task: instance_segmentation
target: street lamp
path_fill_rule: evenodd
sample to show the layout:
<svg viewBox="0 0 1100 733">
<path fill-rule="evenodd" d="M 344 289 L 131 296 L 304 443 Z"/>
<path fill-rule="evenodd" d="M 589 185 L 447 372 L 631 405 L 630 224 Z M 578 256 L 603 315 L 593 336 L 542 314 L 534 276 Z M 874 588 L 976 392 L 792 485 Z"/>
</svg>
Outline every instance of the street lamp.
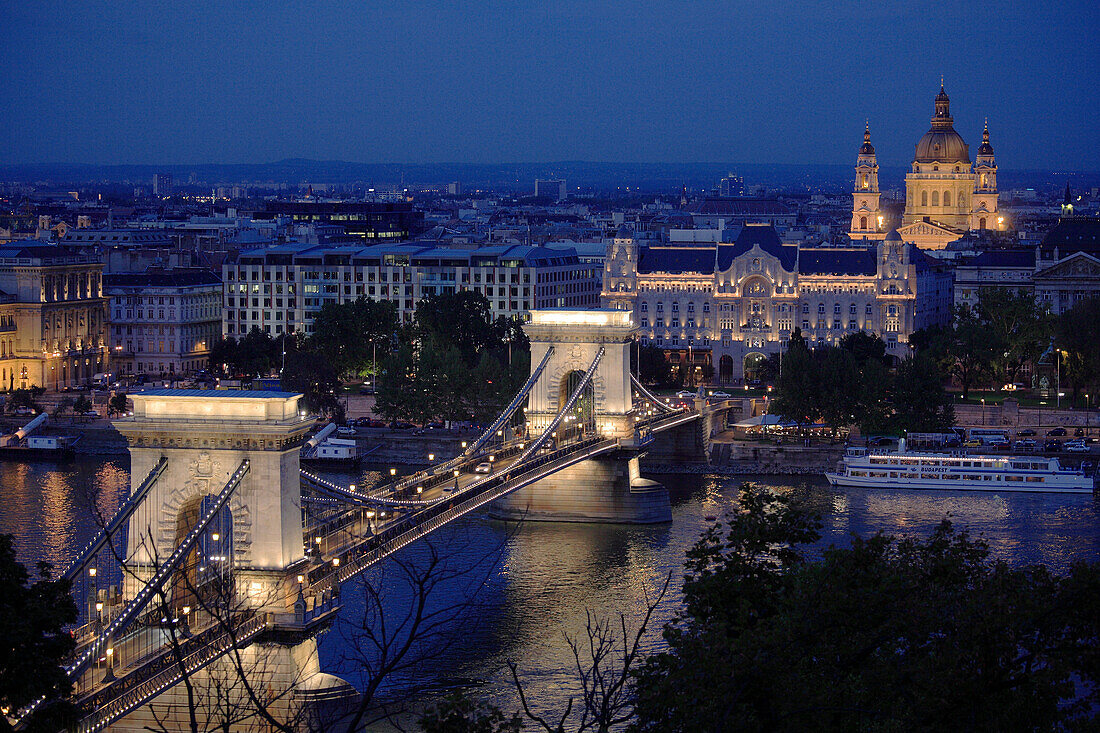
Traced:
<svg viewBox="0 0 1100 733">
<path fill-rule="evenodd" d="M 983 422 L 983 426 L 986 425 L 985 401 L 985 400 L 986 399 L 982 398 L 981 399 L 982 408 Z"/>
<path fill-rule="evenodd" d="M 490 454 L 488 457 L 489 462 L 490 466 L 490 474 L 492 474 L 493 470 L 493 466 L 495 459 L 495 455 Z"/>
<path fill-rule="evenodd" d="M 458 469 L 454 469 L 453 474 L 455 482 L 454 489 L 457 491 L 459 487 L 459 473 L 460 473 Z"/>
</svg>

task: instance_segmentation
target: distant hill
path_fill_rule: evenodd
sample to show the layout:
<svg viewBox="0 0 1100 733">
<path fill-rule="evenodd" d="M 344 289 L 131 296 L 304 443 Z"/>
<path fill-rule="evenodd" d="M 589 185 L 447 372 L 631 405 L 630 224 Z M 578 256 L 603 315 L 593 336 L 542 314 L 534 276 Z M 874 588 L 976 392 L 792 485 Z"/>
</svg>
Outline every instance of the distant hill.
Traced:
<svg viewBox="0 0 1100 733">
<path fill-rule="evenodd" d="M 74 164 L 0 165 L 0 181 L 60 184 L 101 183 L 150 184 L 155 173 L 170 173 L 178 184 L 213 185 L 271 183 L 299 184 L 361 184 L 387 189 L 440 186 L 451 181 L 460 181 L 467 192 L 480 187 L 499 191 L 532 192 L 535 178 L 565 178 L 571 191 L 577 187 L 607 191 L 625 187 L 640 191 L 671 192 L 685 185 L 694 189 L 714 187 L 722 177 L 732 172 L 743 177 L 747 186 L 755 185 L 792 190 L 841 193 L 850 190 L 854 166 L 844 165 L 776 165 L 709 163 L 620 163 L 569 161 L 534 163 L 474 164 L 454 163 L 426 164 L 364 163 L 293 158 L 270 163 L 240 164 L 146 165 L 96 165 Z M 1100 173 L 1075 173 L 1052 171 L 1013 171 L 1002 168 L 999 182 L 1002 189 L 1029 187 L 1046 189 L 1064 187 L 1068 179 L 1074 187 L 1100 186 Z M 883 188 L 900 187 L 906 170 L 901 167 L 883 167 L 879 175 Z"/>
</svg>

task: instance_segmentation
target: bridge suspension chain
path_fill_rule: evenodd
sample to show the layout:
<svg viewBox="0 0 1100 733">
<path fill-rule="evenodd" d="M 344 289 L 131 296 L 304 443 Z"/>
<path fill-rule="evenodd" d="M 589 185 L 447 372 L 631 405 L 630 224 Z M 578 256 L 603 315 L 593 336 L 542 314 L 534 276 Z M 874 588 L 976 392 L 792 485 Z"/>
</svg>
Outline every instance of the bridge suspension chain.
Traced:
<svg viewBox="0 0 1100 733">
<path fill-rule="evenodd" d="M 167 467 L 168 461 L 167 456 L 162 456 L 139 486 L 122 504 L 108 523 L 80 552 L 77 557 L 60 576 L 61 580 L 71 581 L 83 571 L 96 555 L 129 519 Z"/>
<path fill-rule="evenodd" d="M 159 567 L 154 575 L 138 592 L 117 617 L 111 621 L 73 664 L 65 670 L 70 679 L 82 673 L 107 645 L 109 640 L 128 627 L 144 609 L 155 593 L 171 575 L 175 572 L 199 539 L 209 523 L 214 519 L 248 472 L 250 464 L 249 459 L 244 459 L 196 525 L 188 533 L 165 562 Z"/>
<path fill-rule="evenodd" d="M 516 460 L 514 464 L 521 464 L 540 449 L 557 429 L 565 415 L 571 411 L 580 396 L 591 381 L 605 352 L 604 347 L 599 348 L 590 366 L 583 376 L 562 408 L 550 423 L 535 441 L 528 445 Z"/>
<path fill-rule="evenodd" d="M 555 349 L 552 344 L 520 390 L 483 433 L 458 456 L 425 472 L 420 472 L 398 482 L 395 486 L 395 491 L 405 489 L 416 484 L 418 480 L 437 475 L 442 475 L 449 472 L 477 453 L 515 413 L 538 381 L 550 361 Z"/>
<path fill-rule="evenodd" d="M 635 375 L 631 374 L 630 378 L 632 384 L 646 400 L 650 401 L 659 409 L 664 412 L 672 412 L 676 410 L 672 406 L 662 402 L 659 398 L 650 392 L 640 381 Z"/>
</svg>

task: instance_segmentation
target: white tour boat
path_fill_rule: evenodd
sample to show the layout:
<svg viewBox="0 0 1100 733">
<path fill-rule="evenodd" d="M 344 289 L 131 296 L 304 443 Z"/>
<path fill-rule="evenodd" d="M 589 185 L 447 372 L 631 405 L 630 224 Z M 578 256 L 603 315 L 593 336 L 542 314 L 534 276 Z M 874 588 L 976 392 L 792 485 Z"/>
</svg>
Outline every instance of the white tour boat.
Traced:
<svg viewBox="0 0 1100 733">
<path fill-rule="evenodd" d="M 870 452 L 862 448 L 849 448 L 835 471 L 824 473 L 830 484 L 837 486 L 888 488 L 1072 493 L 1093 493 L 1094 479 L 1080 471 L 1061 468 L 1058 459 L 1032 456 L 960 455 L 908 452 L 902 439 L 897 452 Z"/>
</svg>

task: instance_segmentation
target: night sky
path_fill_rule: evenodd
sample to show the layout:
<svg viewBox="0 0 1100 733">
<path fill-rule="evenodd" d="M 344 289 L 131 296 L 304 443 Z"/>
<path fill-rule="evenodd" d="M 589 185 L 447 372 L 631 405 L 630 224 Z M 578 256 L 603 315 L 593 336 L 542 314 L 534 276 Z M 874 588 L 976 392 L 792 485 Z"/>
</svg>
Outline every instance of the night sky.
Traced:
<svg viewBox="0 0 1100 733">
<path fill-rule="evenodd" d="M 311 2 L 1 3 L 3 66 L 0 72 L 0 163 L 142 163 L 265 162 L 292 157 L 370 162 L 481 163 L 575 160 L 629 162 L 853 163 L 867 117 L 882 165 L 905 165 L 928 125 L 942 73 L 957 127 L 975 154 L 986 115 L 1000 167 L 1100 171 L 1100 2 L 962 2 L 878 3 L 726 2 L 400 2 Z"/>
</svg>

